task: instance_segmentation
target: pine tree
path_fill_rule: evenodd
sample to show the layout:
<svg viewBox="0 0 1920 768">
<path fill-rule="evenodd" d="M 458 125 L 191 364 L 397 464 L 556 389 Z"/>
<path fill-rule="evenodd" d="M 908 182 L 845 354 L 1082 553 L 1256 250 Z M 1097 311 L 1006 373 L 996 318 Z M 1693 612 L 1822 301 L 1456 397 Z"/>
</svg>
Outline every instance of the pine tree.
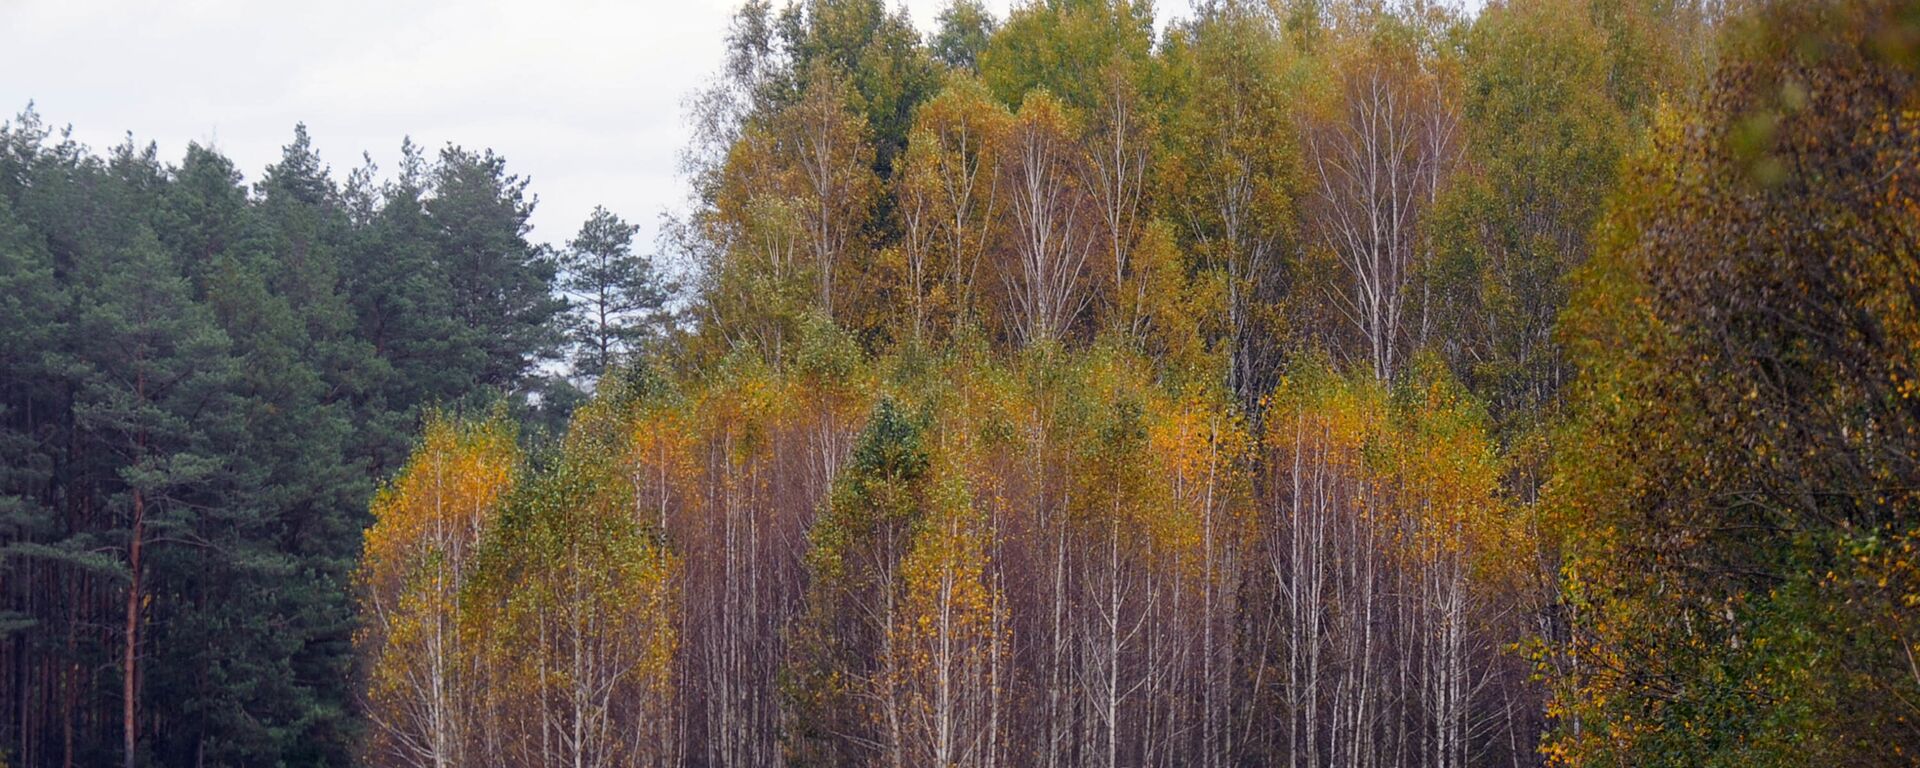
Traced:
<svg viewBox="0 0 1920 768">
<path fill-rule="evenodd" d="M 80 288 L 75 333 L 87 342 L 80 348 L 74 418 L 90 471 L 86 482 L 107 506 L 93 529 L 76 533 L 114 546 L 124 603 L 116 652 L 120 686 L 122 762 L 130 768 L 139 760 L 152 718 L 142 718 L 145 703 L 158 700 L 144 689 L 148 658 L 172 651 L 149 633 L 158 597 L 177 587 L 181 573 L 167 568 L 166 549 L 205 543 L 202 510 L 222 504 L 222 490 L 232 487 L 223 447 L 231 444 L 235 404 L 229 391 L 237 371 L 227 338 L 204 307 L 196 305 L 173 262 L 149 229 L 141 228 L 131 241 L 90 266 L 90 275 Z"/>
<path fill-rule="evenodd" d="M 669 289 L 650 258 L 633 254 L 632 238 L 639 229 L 602 207 L 597 207 L 561 255 L 559 289 L 572 301 L 565 323 L 572 352 L 573 374 L 594 381 L 643 342 L 660 334 Z"/>
<path fill-rule="evenodd" d="M 9 197 L 0 194 L 0 319 L 0 401 L 0 581 L 6 585 L 0 596 L 0 641 L 19 649 L 50 630 L 34 607 L 40 596 L 35 593 L 50 571 L 47 561 L 64 554 L 39 550 L 60 531 L 48 491 L 54 476 L 57 454 L 45 441 L 58 422 L 53 404 L 58 396 L 55 344 L 66 336 L 69 301 L 65 287 L 56 282 L 51 256 L 35 234 L 15 217 Z"/>
<path fill-rule="evenodd" d="M 551 293 L 555 267 L 545 249 L 527 241 L 535 199 L 527 193 L 527 180 L 506 172 L 505 159 L 488 150 L 479 153 L 451 145 L 442 150 L 430 174 L 432 195 L 423 202 L 435 260 L 449 285 L 452 311 L 463 327 L 459 340 L 461 347 L 479 352 L 472 381 L 476 386 L 507 392 L 519 391 L 537 363 L 555 356 L 559 339 L 551 322 L 565 304 Z"/>
<path fill-rule="evenodd" d="M 375 190 L 368 179 L 356 191 L 366 222 L 354 229 L 344 284 L 357 321 L 357 336 L 372 347 L 367 413 L 361 423 L 366 460 L 373 475 L 381 478 L 396 470 L 405 459 L 413 431 L 420 425 L 424 407 L 457 403 L 478 389 L 482 351 L 465 343 L 461 321 L 455 314 L 453 289 L 446 265 L 438 258 L 425 208 L 429 166 L 420 148 L 407 139 L 401 146 L 402 160 L 396 177 Z"/>
</svg>

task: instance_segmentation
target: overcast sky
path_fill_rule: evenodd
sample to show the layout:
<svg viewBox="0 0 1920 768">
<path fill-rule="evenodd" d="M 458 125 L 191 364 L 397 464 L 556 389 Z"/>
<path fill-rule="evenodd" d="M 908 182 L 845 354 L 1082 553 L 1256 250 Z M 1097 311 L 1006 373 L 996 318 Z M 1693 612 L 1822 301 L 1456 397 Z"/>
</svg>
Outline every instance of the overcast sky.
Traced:
<svg viewBox="0 0 1920 768">
<path fill-rule="evenodd" d="M 43 119 L 55 126 L 71 124 L 79 140 L 103 152 L 131 131 L 139 142 L 157 141 L 163 158 L 177 162 L 190 140 L 219 148 L 253 181 L 303 120 L 338 181 L 369 151 L 385 173 L 394 168 L 403 135 L 432 150 L 449 142 L 496 149 L 538 194 L 534 239 L 557 243 L 568 239 L 596 203 L 644 226 L 643 243 L 650 243 L 657 215 L 684 199 L 676 160 L 687 135 L 681 101 L 718 69 L 727 19 L 740 0 L 541 0 L 470 2 L 423 0 L 0 0 L 0 107 L 9 117 L 32 100 Z M 924 32 L 948 0 L 906 0 L 905 4 Z M 1189 14 L 1189 0 L 1159 0 L 1160 20 Z M 1012 0 L 986 0 L 1001 19 Z"/>
</svg>

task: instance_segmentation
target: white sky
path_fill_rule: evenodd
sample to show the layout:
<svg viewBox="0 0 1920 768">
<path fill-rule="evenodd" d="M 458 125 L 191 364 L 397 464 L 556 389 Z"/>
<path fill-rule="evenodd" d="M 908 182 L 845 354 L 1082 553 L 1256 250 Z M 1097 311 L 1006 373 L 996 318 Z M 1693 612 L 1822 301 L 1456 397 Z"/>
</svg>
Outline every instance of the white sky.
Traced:
<svg viewBox="0 0 1920 768">
<path fill-rule="evenodd" d="M 449 142 L 498 151 L 539 197 L 533 239 L 558 243 L 570 237 L 594 205 L 602 204 L 644 228 L 639 245 L 649 248 L 658 212 L 679 206 L 684 194 L 676 163 L 687 136 L 681 105 L 720 65 L 725 27 L 737 0 L 95 0 L 0 0 L 0 119 L 8 119 L 32 100 L 49 125 L 72 125 L 79 140 L 102 152 L 132 131 L 138 142 L 157 141 L 163 158 L 177 163 L 189 140 L 216 147 L 235 161 L 251 183 L 277 155 L 302 120 L 339 182 L 367 150 L 386 175 L 396 167 L 401 138 L 408 135 L 431 152 Z M 924 32 L 948 0 L 904 0 Z M 1191 0 L 1158 0 L 1160 20 L 1189 14 Z M 1001 19 L 1011 0 L 986 0 Z"/>
</svg>

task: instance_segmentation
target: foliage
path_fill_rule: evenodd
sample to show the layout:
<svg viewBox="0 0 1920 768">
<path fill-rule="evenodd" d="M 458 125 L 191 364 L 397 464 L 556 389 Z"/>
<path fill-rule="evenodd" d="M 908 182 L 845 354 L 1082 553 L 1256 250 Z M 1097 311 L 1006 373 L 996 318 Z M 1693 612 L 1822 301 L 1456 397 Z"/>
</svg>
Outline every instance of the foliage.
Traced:
<svg viewBox="0 0 1920 768">
<path fill-rule="evenodd" d="M 429 421 L 419 450 L 374 503 L 374 524 L 368 528 L 359 577 L 363 623 L 354 641 L 368 665 L 367 710 L 375 728 L 366 748 L 368 761 L 399 765 L 437 765 L 458 762 L 481 746 L 478 693 L 487 674 L 481 650 L 460 624 L 461 594 L 473 580 L 483 537 L 497 522 L 502 501 L 519 481 L 519 452 L 509 427 L 497 417 L 491 422 L 463 426 L 439 417 Z"/>
<path fill-rule="evenodd" d="M 1912 28 L 1911 13 L 1895 2 L 1827 7 L 1765 6 L 1743 23 L 1697 110 L 1662 112 L 1650 147 L 1634 162 L 1563 329 L 1584 372 L 1555 488 L 1554 507 L 1566 539 L 1570 637 L 1557 670 L 1555 760 L 1580 764 L 1902 764 L 1917 749 L 1905 725 L 1914 715 L 1901 701 L 1911 617 L 1899 605 L 1901 548 L 1913 504 L 1912 314 L 1912 200 L 1912 62 L 1885 41 Z"/>
<path fill-rule="evenodd" d="M 560 258 L 561 276 L 556 287 L 569 298 L 570 308 L 566 323 L 569 341 L 575 346 L 571 369 L 578 375 L 597 377 L 616 365 L 621 357 L 636 352 L 642 343 L 662 335 L 666 302 L 671 289 L 650 259 L 632 253 L 632 238 L 639 229 L 602 207 L 596 207 Z"/>
<path fill-rule="evenodd" d="M 524 227 L 530 204 L 497 156 L 451 149 L 435 164 L 407 144 L 398 178 L 382 189 L 365 167 L 337 186 L 303 126 L 251 187 L 230 161 L 209 148 L 191 144 L 177 166 L 130 140 L 101 155 L 46 127 L 30 109 L 0 129 L 0 279 L 8 290 L 0 439 L 6 470 L 0 491 L 0 573 L 8 638 L 0 741 L 18 764 L 346 764 L 364 736 L 353 688 L 354 605 L 350 584 L 375 480 L 399 468 L 422 414 L 436 403 L 471 405 L 504 392 L 524 397 L 528 372 L 550 343 L 550 279 Z"/>
</svg>

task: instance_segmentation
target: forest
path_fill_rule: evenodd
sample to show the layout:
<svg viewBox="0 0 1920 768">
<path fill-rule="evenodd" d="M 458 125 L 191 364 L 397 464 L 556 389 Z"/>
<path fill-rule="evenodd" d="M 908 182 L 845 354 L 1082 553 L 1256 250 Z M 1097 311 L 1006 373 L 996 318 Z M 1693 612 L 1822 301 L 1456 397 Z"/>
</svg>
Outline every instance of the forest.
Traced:
<svg viewBox="0 0 1920 768">
<path fill-rule="evenodd" d="M 364 161 L 338 178 L 302 126 L 253 182 L 216 149 L 195 144 L 176 162 L 135 138 L 98 152 L 26 107 L 0 131 L 0 766 L 862 766 L 962 768 L 1913 765 L 1920 753 L 1920 4 L 1907 0 L 1490 0 L 1473 13 L 1437 0 L 1205 0 L 1163 25 L 1148 0 L 1024 0 L 999 17 L 975 0 L 952 0 L 930 34 L 883 0 L 746 0 L 735 12 L 713 78 L 687 101 L 686 208 L 665 218 L 657 242 L 603 207 L 556 245 L 532 241 L 533 189 L 493 150 L 404 144 L 395 170 Z"/>
</svg>

